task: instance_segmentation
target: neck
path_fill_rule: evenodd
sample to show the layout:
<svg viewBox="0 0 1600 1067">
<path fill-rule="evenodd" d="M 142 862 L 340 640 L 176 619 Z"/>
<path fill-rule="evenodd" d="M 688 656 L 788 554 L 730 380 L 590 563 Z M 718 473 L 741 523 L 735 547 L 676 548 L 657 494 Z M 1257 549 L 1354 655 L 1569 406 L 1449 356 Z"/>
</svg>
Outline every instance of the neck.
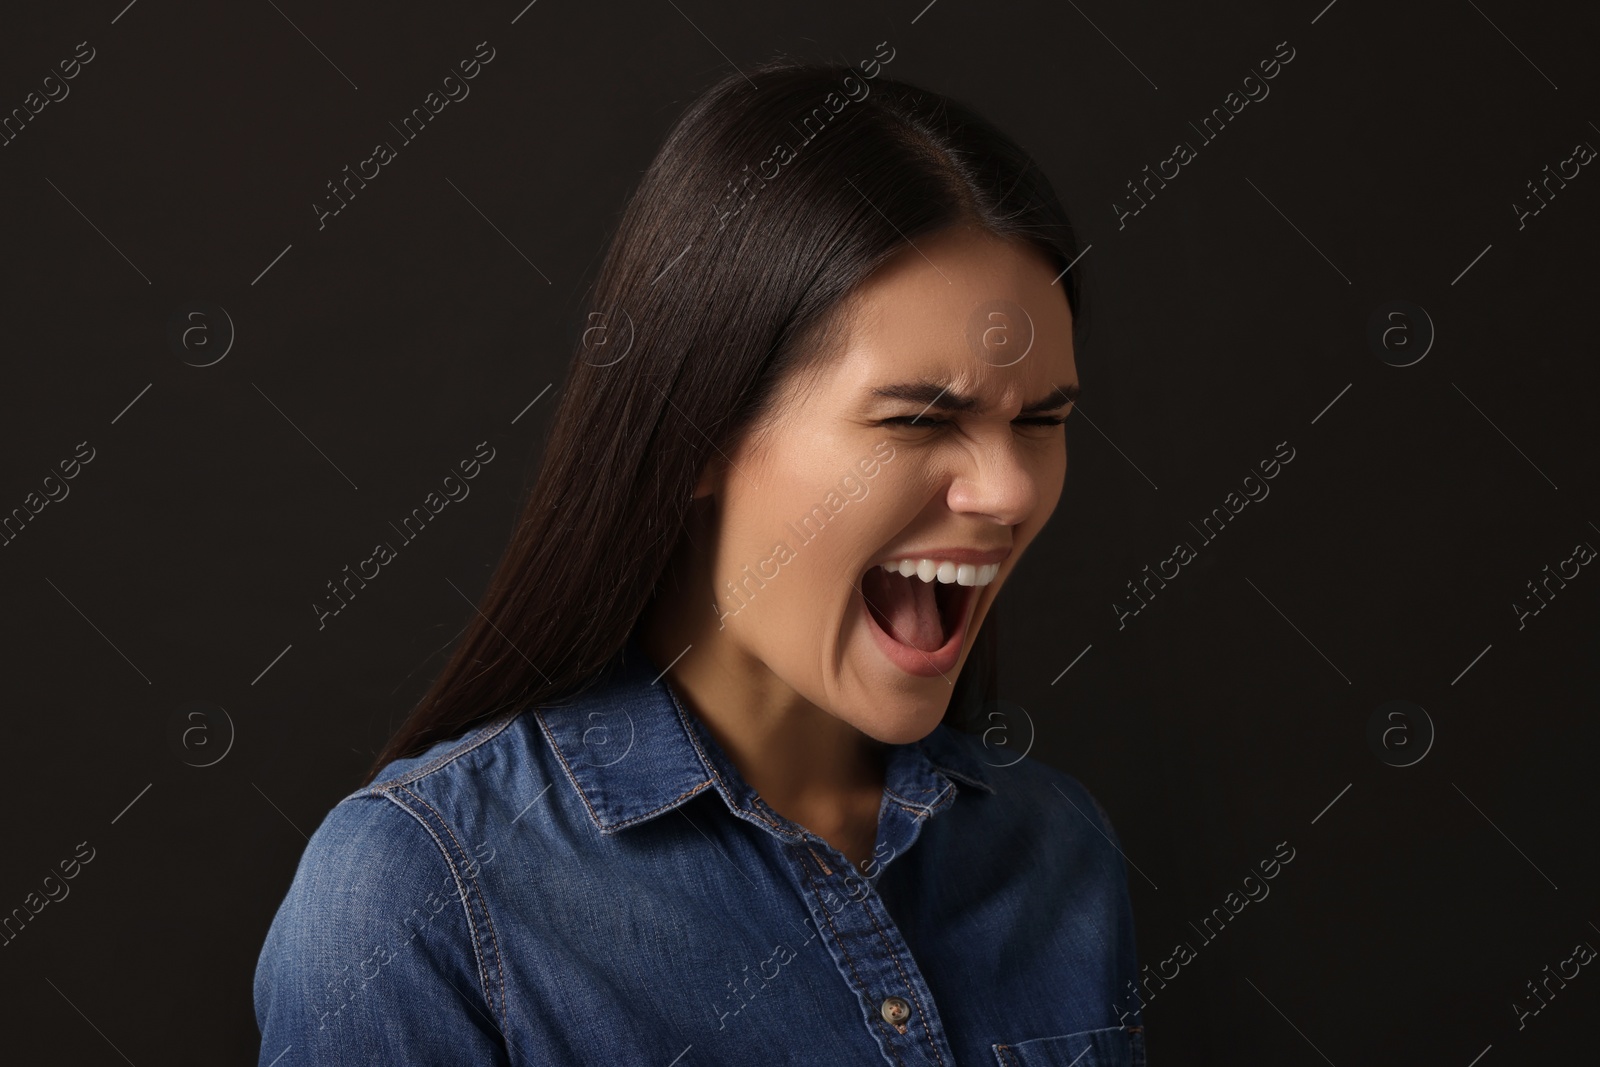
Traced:
<svg viewBox="0 0 1600 1067">
<path fill-rule="evenodd" d="M 732 630 L 721 627 L 710 605 L 694 598 L 694 591 L 713 589 L 708 567 L 697 559 L 675 559 L 661 583 L 660 592 L 641 617 L 637 638 L 654 663 L 665 670 L 687 709 L 700 719 L 748 784 L 774 809 L 820 834 L 805 818 L 839 827 L 869 818 L 874 826 L 883 784 L 885 745 L 803 697 L 734 639 Z"/>
</svg>

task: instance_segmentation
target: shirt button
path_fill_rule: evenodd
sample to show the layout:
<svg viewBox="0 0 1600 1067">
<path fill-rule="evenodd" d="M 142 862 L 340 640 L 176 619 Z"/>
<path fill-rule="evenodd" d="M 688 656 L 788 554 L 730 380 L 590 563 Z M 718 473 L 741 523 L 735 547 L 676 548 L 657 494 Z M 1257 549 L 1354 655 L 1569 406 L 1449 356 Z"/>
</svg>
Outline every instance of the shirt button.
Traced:
<svg viewBox="0 0 1600 1067">
<path fill-rule="evenodd" d="M 903 998 L 896 996 L 890 996 L 882 1002 L 880 1010 L 884 1020 L 895 1026 L 902 1025 L 909 1018 L 911 1011 L 909 1003 Z"/>
</svg>

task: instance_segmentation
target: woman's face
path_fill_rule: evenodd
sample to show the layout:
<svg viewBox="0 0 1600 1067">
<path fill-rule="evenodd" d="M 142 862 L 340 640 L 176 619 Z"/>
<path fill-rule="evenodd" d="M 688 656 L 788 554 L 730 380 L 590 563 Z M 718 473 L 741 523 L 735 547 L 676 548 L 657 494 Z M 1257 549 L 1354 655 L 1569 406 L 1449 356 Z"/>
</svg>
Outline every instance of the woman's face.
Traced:
<svg viewBox="0 0 1600 1067">
<path fill-rule="evenodd" d="M 925 737 L 940 722 L 975 636 L 998 592 L 1058 504 L 1067 464 L 1064 426 L 1078 384 L 1067 299 L 1045 257 L 1030 249 L 963 226 L 916 240 L 862 287 L 839 350 L 828 353 L 809 390 L 790 382 L 763 439 L 731 452 L 701 489 L 716 496 L 717 531 L 708 561 L 716 621 L 709 634 L 723 662 L 758 663 L 803 699 L 883 742 L 905 743 Z"/>
</svg>

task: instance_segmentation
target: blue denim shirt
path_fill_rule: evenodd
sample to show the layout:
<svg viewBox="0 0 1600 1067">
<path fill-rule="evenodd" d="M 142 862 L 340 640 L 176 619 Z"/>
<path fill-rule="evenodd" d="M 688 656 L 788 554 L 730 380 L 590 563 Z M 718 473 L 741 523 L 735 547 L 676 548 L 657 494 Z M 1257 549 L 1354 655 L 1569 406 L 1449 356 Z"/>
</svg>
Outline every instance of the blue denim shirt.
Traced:
<svg viewBox="0 0 1600 1067">
<path fill-rule="evenodd" d="M 889 746 L 874 856 L 858 870 L 836 849 L 764 804 L 633 638 L 597 684 L 564 704 L 535 707 L 388 765 L 372 784 L 341 799 L 312 836 L 266 937 L 253 982 L 262 1065 L 738 1065 L 955 1067 L 1141 1067 L 1145 1059 L 1133 924 L 1121 850 L 1106 814 L 1078 780 L 1031 759 L 998 758 L 976 737 L 941 725 L 920 742 Z"/>
</svg>

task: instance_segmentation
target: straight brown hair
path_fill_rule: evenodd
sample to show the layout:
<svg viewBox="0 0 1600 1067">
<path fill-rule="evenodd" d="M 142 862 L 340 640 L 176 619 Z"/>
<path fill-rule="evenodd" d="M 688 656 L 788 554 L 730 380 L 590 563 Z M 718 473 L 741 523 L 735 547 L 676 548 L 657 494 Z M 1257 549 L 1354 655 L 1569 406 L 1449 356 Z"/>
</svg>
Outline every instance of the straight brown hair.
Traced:
<svg viewBox="0 0 1600 1067">
<path fill-rule="evenodd" d="M 692 102 L 672 128 L 626 206 L 590 294 L 590 320 L 576 346 L 533 487 L 501 559 L 443 670 L 376 758 L 361 785 L 370 784 L 390 761 L 415 755 L 501 716 L 568 699 L 590 685 L 623 644 L 654 595 L 682 534 L 691 493 L 709 457 L 762 428 L 782 381 L 826 358 L 832 329 L 853 290 L 910 241 L 963 221 L 1037 247 L 1056 265 L 1078 334 L 1081 323 L 1075 234 L 1047 178 L 1021 146 L 963 104 L 881 73 L 894 54 L 885 44 L 859 68 L 779 58 L 723 77 Z M 997 647 L 991 611 L 955 684 L 944 722 L 974 732 L 997 692 Z"/>
</svg>

